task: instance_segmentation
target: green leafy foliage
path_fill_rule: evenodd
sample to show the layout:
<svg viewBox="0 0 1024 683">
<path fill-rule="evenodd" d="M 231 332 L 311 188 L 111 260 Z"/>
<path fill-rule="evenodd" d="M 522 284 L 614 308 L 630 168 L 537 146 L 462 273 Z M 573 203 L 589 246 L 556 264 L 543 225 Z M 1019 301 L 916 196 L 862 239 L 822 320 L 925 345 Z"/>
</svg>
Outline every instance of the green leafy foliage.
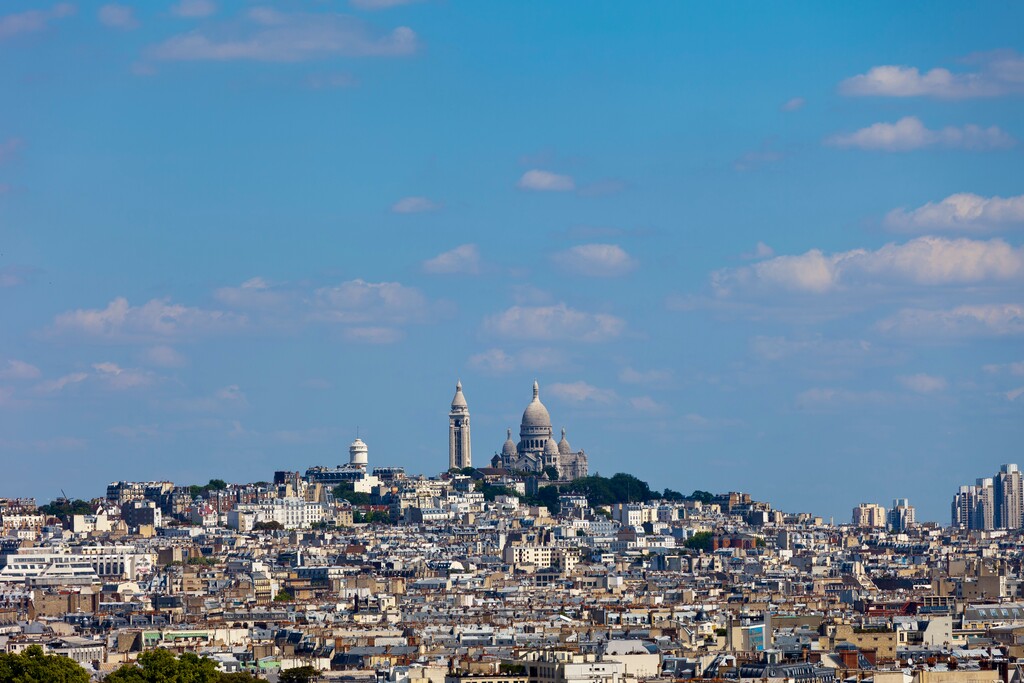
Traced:
<svg viewBox="0 0 1024 683">
<path fill-rule="evenodd" d="M 90 678 L 88 672 L 75 662 L 67 657 L 45 654 L 40 645 L 31 645 L 23 652 L 19 654 L 0 653 L 0 681 L 9 681 L 17 683 L 89 683 Z"/>
<path fill-rule="evenodd" d="M 75 515 L 88 515 L 93 513 L 94 507 L 90 502 L 79 499 L 71 500 L 62 498 L 38 507 L 39 511 L 45 515 L 57 517 L 64 521 Z"/>
<path fill-rule="evenodd" d="M 699 501 L 703 504 L 710 504 L 714 499 L 714 494 L 706 491 L 696 490 L 689 496 L 689 500 Z"/>
<path fill-rule="evenodd" d="M 352 506 L 362 506 L 369 505 L 371 501 L 370 494 L 362 492 L 355 492 L 353 483 L 343 482 L 334 488 L 333 492 L 335 499 L 348 501 Z"/>
<path fill-rule="evenodd" d="M 712 550 L 713 533 L 705 531 L 703 532 L 698 532 L 685 541 L 684 545 L 688 548 L 708 552 Z"/>
<path fill-rule="evenodd" d="M 267 522 L 256 522 L 253 526 L 253 530 L 260 531 L 279 531 L 284 529 L 283 525 L 279 522 L 274 520 Z"/>
<path fill-rule="evenodd" d="M 547 477 L 551 481 L 557 481 L 559 478 L 559 474 L 557 468 L 550 466 L 545 467 L 544 471 Z"/>
<path fill-rule="evenodd" d="M 560 488 L 561 493 L 568 493 L 586 496 L 590 505 L 609 505 L 617 503 L 642 502 L 654 499 L 657 495 L 652 493 L 648 484 L 632 475 L 623 473 L 618 473 L 609 478 L 596 475 L 575 480 Z"/>
<path fill-rule="evenodd" d="M 521 497 L 517 491 L 509 487 L 503 486 L 499 486 L 488 484 L 482 480 L 475 482 L 474 489 L 478 492 L 482 492 L 486 501 L 494 501 L 497 496 L 501 495 L 506 496 Z"/>
<path fill-rule="evenodd" d="M 278 679 L 279 683 L 308 683 L 318 676 L 319 671 L 310 665 L 288 669 L 280 672 Z"/>
<path fill-rule="evenodd" d="M 215 661 L 187 652 L 176 658 L 169 650 L 156 649 L 141 653 L 136 664 L 124 665 L 105 678 L 105 683 L 221 683 L 223 674 L 219 672 Z"/>
<path fill-rule="evenodd" d="M 290 592 L 285 589 L 281 589 L 278 594 L 274 598 L 274 602 L 290 602 L 295 598 Z"/>
</svg>

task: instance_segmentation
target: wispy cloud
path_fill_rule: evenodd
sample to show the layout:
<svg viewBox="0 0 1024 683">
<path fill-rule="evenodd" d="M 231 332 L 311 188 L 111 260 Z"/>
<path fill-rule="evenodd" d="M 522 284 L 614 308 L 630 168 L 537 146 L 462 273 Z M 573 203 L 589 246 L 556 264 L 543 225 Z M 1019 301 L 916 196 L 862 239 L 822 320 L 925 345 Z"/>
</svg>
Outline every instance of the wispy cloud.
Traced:
<svg viewBox="0 0 1024 683">
<path fill-rule="evenodd" d="M 525 172 L 518 181 L 517 186 L 521 189 L 531 191 L 538 191 L 561 192 L 571 191 L 575 189 L 575 182 L 571 176 L 557 174 L 546 170 L 534 169 Z"/>
<path fill-rule="evenodd" d="M 414 54 L 418 47 L 417 36 L 412 29 L 402 26 L 385 33 L 377 33 L 356 17 L 333 13 L 285 13 L 266 8 L 255 8 L 248 11 L 244 20 L 196 30 L 174 36 L 148 50 L 147 57 L 160 61 L 224 61 L 245 60 L 271 62 L 298 62 L 337 57 L 399 57 Z"/>
<path fill-rule="evenodd" d="M 892 152 L 908 151 L 934 147 L 978 151 L 1005 149 L 1016 145 L 1016 139 L 996 126 L 982 127 L 971 123 L 961 127 L 949 126 L 936 130 L 928 129 L 917 117 L 907 116 L 893 123 L 880 122 L 854 132 L 834 135 L 826 140 L 826 144 L 837 147 Z"/>
<path fill-rule="evenodd" d="M 996 196 L 986 197 L 970 193 L 957 193 L 949 196 L 939 202 L 930 202 L 912 210 L 896 208 L 885 216 L 885 225 L 894 231 L 909 232 L 942 231 L 983 232 L 1024 226 L 1024 194 L 1005 198 Z"/>
<path fill-rule="evenodd" d="M 0 367 L 0 378 L 22 380 L 35 379 L 41 376 L 41 372 L 39 368 L 29 363 L 15 359 L 9 359 L 4 366 Z"/>
<path fill-rule="evenodd" d="M 198 335 L 236 330 L 244 326 L 248 319 L 243 315 L 215 310 L 207 310 L 173 303 L 165 299 L 154 299 L 141 306 L 133 306 L 122 296 L 111 301 L 105 309 L 78 309 L 58 314 L 47 332 L 52 335 L 65 335 L 111 341 L 134 341 L 167 338 L 184 338 Z"/>
<path fill-rule="evenodd" d="M 578 381 L 570 383 L 555 383 L 548 386 L 547 390 L 551 395 L 564 400 L 576 403 L 589 402 L 606 404 L 616 400 L 616 394 L 613 390 L 600 388 L 583 381 Z"/>
<path fill-rule="evenodd" d="M 903 309 L 879 322 L 877 328 L 884 333 L 923 339 L 967 338 L 974 337 L 1003 337 L 1024 335 L 1024 305 L 1013 303 L 964 305 L 946 309 L 932 309 L 910 308 Z"/>
<path fill-rule="evenodd" d="M 621 318 L 608 314 L 583 312 L 561 304 L 546 306 L 514 306 L 485 320 L 485 329 L 498 336 L 515 339 L 538 340 L 563 340 L 593 342 L 605 341 L 619 336 L 625 330 L 625 323 Z"/>
<path fill-rule="evenodd" d="M 474 244 L 464 244 L 425 261 L 422 266 L 424 272 L 430 274 L 459 274 L 474 275 L 479 274 L 481 260 L 478 247 Z"/>
<path fill-rule="evenodd" d="M 97 14 L 99 21 L 105 26 L 120 30 L 133 30 L 139 27 L 139 22 L 132 7 L 113 3 L 109 3 L 100 7 Z"/>
<path fill-rule="evenodd" d="M 898 382 L 905 388 L 916 393 L 925 394 L 931 394 L 944 391 L 948 386 L 948 382 L 944 377 L 926 374 L 927 373 L 917 373 L 919 374 L 907 375 L 897 377 Z"/>
<path fill-rule="evenodd" d="M 999 239 L 984 241 L 926 236 L 902 244 L 890 243 L 876 250 L 859 249 L 828 254 L 816 249 L 796 256 L 778 256 L 747 266 L 717 271 L 712 277 L 713 287 L 720 296 L 727 296 L 744 290 L 765 288 L 817 294 L 822 294 L 859 283 L 881 284 L 906 283 L 921 285 L 942 285 L 1016 281 L 1024 277 L 1024 247 L 1014 247 Z"/>
<path fill-rule="evenodd" d="M 75 6 L 69 3 L 59 3 L 46 10 L 32 10 L 0 16 L 0 40 L 21 34 L 42 31 L 53 21 L 71 16 L 75 13 Z"/>
<path fill-rule="evenodd" d="M 671 381 L 673 374 L 672 370 L 668 369 L 653 369 L 640 371 L 628 365 L 619 372 L 619 378 L 623 383 L 642 385 L 660 385 Z"/>
<path fill-rule="evenodd" d="M 617 244 L 585 244 L 575 246 L 551 256 L 555 264 L 563 267 L 573 273 L 593 277 L 615 277 L 624 275 L 634 270 L 638 262 Z"/>
<path fill-rule="evenodd" d="M 978 70 L 961 73 L 955 73 L 945 68 L 934 68 L 923 72 L 917 67 L 902 65 L 889 65 L 875 66 L 865 73 L 851 77 L 840 83 L 839 89 L 842 94 L 849 96 L 914 97 L 928 97 L 944 99 L 959 99 L 989 97 L 1024 93 L 1024 57 L 1011 50 L 978 54 L 966 61 L 978 65 Z"/>
<path fill-rule="evenodd" d="M 565 365 L 565 356 L 560 350 L 542 347 L 529 347 L 510 352 L 500 348 L 491 348 L 471 356 L 468 362 L 471 367 L 487 374 L 499 375 L 519 371 L 530 371 L 534 372 Z"/>
<path fill-rule="evenodd" d="M 805 98 L 801 97 L 793 97 L 782 105 L 781 110 L 787 112 L 792 112 L 800 110 L 805 106 L 806 102 Z"/>
</svg>

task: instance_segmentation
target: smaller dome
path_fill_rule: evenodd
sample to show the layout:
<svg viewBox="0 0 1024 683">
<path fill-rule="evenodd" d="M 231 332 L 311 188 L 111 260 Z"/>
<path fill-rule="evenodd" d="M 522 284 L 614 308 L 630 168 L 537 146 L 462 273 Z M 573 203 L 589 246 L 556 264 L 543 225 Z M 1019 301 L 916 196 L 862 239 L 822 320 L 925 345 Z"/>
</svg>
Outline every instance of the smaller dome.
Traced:
<svg viewBox="0 0 1024 683">
<path fill-rule="evenodd" d="M 516 455 L 516 445 L 513 441 L 511 437 L 512 432 L 510 428 L 507 431 L 507 439 L 504 444 L 502 448 L 502 455 L 512 456 Z"/>
<path fill-rule="evenodd" d="M 544 455 L 559 455 L 559 449 L 557 444 L 553 438 L 549 438 L 546 443 L 544 449 Z"/>
<path fill-rule="evenodd" d="M 566 429 L 563 427 L 561 431 L 561 439 L 558 443 L 558 449 L 560 454 L 564 455 L 568 455 L 572 453 L 572 450 L 570 445 L 566 438 Z"/>
</svg>

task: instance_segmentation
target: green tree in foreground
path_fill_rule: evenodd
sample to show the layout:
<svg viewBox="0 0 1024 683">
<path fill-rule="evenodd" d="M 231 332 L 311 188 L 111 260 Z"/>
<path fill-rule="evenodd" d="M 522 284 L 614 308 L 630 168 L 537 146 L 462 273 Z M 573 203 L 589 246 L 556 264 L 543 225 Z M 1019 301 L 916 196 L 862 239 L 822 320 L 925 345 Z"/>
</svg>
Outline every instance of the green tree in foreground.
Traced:
<svg viewBox="0 0 1024 683">
<path fill-rule="evenodd" d="M 125 665 L 116 670 L 104 679 L 105 683 L 221 683 L 222 675 L 214 661 L 191 653 L 186 653 L 176 658 L 169 650 L 158 649 L 141 653 L 136 664 Z"/>
<path fill-rule="evenodd" d="M 90 677 L 87 671 L 71 659 L 62 656 L 45 654 L 40 645 L 31 645 L 23 653 L 17 654 L 0 653 L 0 681 L 10 681 L 20 683 L 89 683 Z"/>
<path fill-rule="evenodd" d="M 308 683 L 318 676 L 319 671 L 310 665 L 288 669 L 280 672 L 278 679 L 280 683 Z"/>
</svg>

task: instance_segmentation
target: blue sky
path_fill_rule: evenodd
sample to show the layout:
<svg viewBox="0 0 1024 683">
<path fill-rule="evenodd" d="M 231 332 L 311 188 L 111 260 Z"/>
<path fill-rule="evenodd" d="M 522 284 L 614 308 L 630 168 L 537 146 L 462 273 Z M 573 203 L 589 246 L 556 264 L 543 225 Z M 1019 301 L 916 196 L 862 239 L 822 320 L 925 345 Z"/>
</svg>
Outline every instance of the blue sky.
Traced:
<svg viewBox="0 0 1024 683">
<path fill-rule="evenodd" d="M 535 377 L 555 421 L 602 475 L 628 470 L 662 488 L 747 491 L 780 507 L 846 519 L 855 504 L 909 497 L 924 518 L 945 521 L 955 487 L 1021 458 L 1024 439 L 1024 126 L 1024 9 L 1013 3 L 808 5 L 364 0 L 275 3 L 185 0 L 134 4 L 6 2 L 0 20 L 0 231 L 0 495 L 95 497 L 112 478 L 259 481 L 279 470 L 342 462 L 357 428 L 370 447 L 370 461 L 434 474 L 447 464 L 447 409 L 457 377 L 463 380 L 473 419 L 474 461 L 482 465 L 517 425 Z"/>
</svg>

